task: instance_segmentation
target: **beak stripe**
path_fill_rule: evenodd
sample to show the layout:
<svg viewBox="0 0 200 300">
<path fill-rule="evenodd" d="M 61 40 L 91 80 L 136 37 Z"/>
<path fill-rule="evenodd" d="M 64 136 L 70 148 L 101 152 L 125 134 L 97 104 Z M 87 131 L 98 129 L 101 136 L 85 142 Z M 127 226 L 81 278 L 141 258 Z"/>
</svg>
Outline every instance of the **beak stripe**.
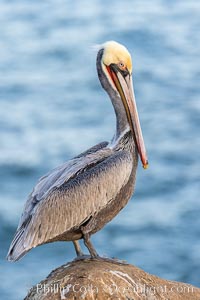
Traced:
<svg viewBox="0 0 200 300">
<path fill-rule="evenodd" d="M 109 74 L 112 81 L 120 95 L 122 101 L 126 112 L 128 121 L 138 150 L 143 166 L 144 170 L 148 168 L 148 162 L 144 143 L 138 115 L 134 94 L 131 77 L 132 76 L 128 75 L 125 77 L 121 74 L 121 72 L 114 68 L 109 67 L 111 66 L 106 66 L 106 68 Z"/>
</svg>

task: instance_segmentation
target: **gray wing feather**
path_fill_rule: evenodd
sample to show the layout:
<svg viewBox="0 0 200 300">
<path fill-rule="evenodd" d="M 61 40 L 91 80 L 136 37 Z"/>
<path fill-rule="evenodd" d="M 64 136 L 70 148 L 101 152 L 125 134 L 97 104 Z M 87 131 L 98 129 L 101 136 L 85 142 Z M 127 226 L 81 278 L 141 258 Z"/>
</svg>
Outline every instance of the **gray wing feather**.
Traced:
<svg viewBox="0 0 200 300">
<path fill-rule="evenodd" d="M 82 155 L 78 156 L 50 172 L 45 176 L 41 178 L 34 188 L 27 201 L 17 231 L 9 249 L 8 260 L 17 260 L 33 247 L 46 242 L 67 231 L 75 227 L 79 227 L 81 223 L 89 217 L 93 215 L 114 198 L 121 188 L 127 181 L 130 175 L 132 168 L 132 157 L 128 152 L 120 151 L 116 153 L 104 143 L 90 149 Z"/>
<path fill-rule="evenodd" d="M 76 175 L 80 170 L 81 172 L 81 167 L 85 167 L 89 160 L 89 156 L 93 159 L 93 154 L 102 149 L 106 148 L 109 142 L 103 142 L 94 146 L 73 159 L 67 162 L 51 171 L 40 179 L 29 196 L 25 204 L 23 212 L 18 225 L 17 231 L 10 246 L 7 257 L 8 260 L 15 260 L 19 259 L 22 255 L 26 252 L 22 243 L 26 230 L 39 203 L 43 201 L 54 188 L 58 187 L 68 180 L 71 177 Z M 87 157 L 87 158 L 84 164 L 84 158 Z"/>
<path fill-rule="evenodd" d="M 128 182 L 132 169 L 132 156 L 127 152 L 122 151 L 113 154 L 103 161 L 71 181 L 53 190 L 44 200 L 39 203 L 25 234 L 24 239 L 24 248 L 29 249 L 38 245 L 44 243 L 69 230 L 80 226 L 85 220 L 99 211 L 108 204 L 108 202 L 114 199 L 124 185 Z M 54 220 L 60 220 L 57 222 Z"/>
</svg>

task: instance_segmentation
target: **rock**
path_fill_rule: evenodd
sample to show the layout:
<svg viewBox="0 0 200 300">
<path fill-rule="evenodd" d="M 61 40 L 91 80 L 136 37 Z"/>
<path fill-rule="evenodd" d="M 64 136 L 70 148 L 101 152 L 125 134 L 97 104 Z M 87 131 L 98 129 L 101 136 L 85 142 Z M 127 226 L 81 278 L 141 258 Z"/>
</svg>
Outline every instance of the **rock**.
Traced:
<svg viewBox="0 0 200 300">
<path fill-rule="evenodd" d="M 190 300 L 200 299 L 200 289 L 188 284 L 165 280 L 153 275 L 151 275 L 136 267 L 127 263 L 115 260 L 103 258 L 94 259 L 86 258 L 85 259 L 75 260 L 64 265 L 51 272 L 49 276 L 31 289 L 25 299 L 26 300 L 58 300 L 63 299 L 72 300 L 97 300 L 95 299 L 102 300 L 136 300 L 140 299 L 145 300 L 156 300 L 160 299 L 165 300 Z"/>
</svg>

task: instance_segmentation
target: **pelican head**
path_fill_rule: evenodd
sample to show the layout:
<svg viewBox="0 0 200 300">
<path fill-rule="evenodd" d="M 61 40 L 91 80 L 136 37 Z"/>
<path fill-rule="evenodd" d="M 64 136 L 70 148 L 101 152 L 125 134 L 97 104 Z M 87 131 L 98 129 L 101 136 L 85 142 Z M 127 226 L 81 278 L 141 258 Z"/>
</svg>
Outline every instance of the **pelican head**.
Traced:
<svg viewBox="0 0 200 300">
<path fill-rule="evenodd" d="M 144 168 L 146 169 L 148 167 L 148 163 L 147 156 L 138 114 L 137 109 L 134 93 L 132 81 L 132 61 L 131 56 L 128 50 L 122 45 L 113 41 L 109 41 L 102 45 L 101 49 L 102 53 L 101 60 L 101 68 L 104 74 L 107 79 L 108 83 L 107 85 L 103 84 L 103 87 L 107 90 L 108 94 L 110 89 L 115 92 L 122 102 L 125 111 L 129 126 L 132 132 L 139 155 Z"/>
</svg>

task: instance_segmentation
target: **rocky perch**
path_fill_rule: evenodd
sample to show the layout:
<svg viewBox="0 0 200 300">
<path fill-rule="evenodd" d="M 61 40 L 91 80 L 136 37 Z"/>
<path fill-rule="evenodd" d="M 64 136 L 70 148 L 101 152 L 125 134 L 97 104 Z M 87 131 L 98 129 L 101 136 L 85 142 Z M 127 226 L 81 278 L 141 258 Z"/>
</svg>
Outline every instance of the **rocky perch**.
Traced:
<svg viewBox="0 0 200 300">
<path fill-rule="evenodd" d="M 86 300 L 115 300 L 136 300 L 140 299 L 145 300 L 156 300 L 160 299 L 167 300 L 191 300 L 200 299 L 200 289 L 188 284 L 165 280 L 153 275 L 151 275 L 136 267 L 121 261 L 103 258 L 93 259 L 89 258 L 85 258 L 68 263 L 56 269 L 45 279 L 31 289 L 25 299 L 26 300 L 61 300 L 59 299 L 77 300 L 81 299 Z"/>
</svg>

